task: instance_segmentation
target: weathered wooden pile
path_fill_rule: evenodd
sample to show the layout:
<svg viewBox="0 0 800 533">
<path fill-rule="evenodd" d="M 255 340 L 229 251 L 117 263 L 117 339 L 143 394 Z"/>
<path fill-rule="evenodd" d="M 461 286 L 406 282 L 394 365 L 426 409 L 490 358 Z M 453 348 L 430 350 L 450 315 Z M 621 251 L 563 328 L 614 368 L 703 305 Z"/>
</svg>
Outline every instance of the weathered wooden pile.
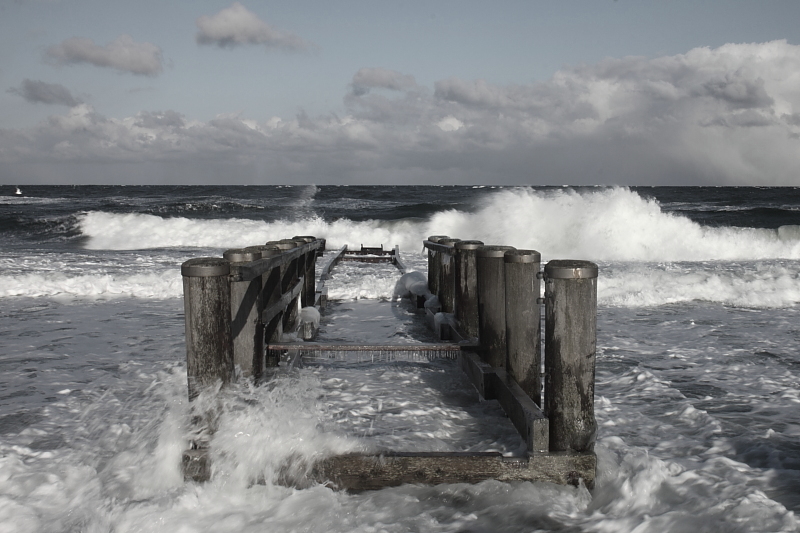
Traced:
<svg viewBox="0 0 800 533">
<path fill-rule="evenodd" d="M 439 323 L 453 324 L 455 338 L 473 340 L 473 345 L 462 358 L 462 365 L 485 399 L 497 398 L 528 444 L 529 454 L 549 453 L 592 454 L 596 427 L 594 412 L 594 384 L 596 341 L 596 323 L 597 265 L 588 261 L 552 260 L 541 270 L 541 256 L 536 250 L 521 250 L 506 246 L 485 245 L 479 241 L 463 241 L 442 236 L 432 236 L 423 243 L 428 252 L 429 291 L 438 298 L 442 312 L 452 316 L 452 321 L 443 320 Z M 541 304 L 545 306 L 544 370 L 541 357 Z M 545 283 L 544 298 L 539 298 L 541 280 Z M 588 472 L 578 472 L 588 483 Z"/>
<path fill-rule="evenodd" d="M 596 464 L 593 446 L 596 427 L 593 402 L 595 356 L 597 265 L 586 261 L 554 260 L 547 263 L 542 272 L 539 252 L 435 236 L 423 241 L 428 253 L 428 290 L 418 298 L 447 342 L 412 346 L 421 353 L 453 353 L 483 398 L 498 401 L 527 444 L 527 455 L 508 458 L 497 452 L 450 452 L 388 451 L 381 454 L 350 454 L 326 458 L 313 466 L 312 479 L 346 490 L 367 490 L 408 483 L 478 482 L 487 479 L 541 481 L 594 486 Z M 314 286 L 314 262 L 325 248 L 325 241 L 308 236 L 225 252 L 224 258 L 189 259 L 182 267 L 185 294 L 187 358 L 190 399 L 203 389 L 241 377 L 260 378 L 269 366 L 277 366 L 280 354 L 293 353 L 296 357 L 310 350 L 408 350 L 409 346 L 364 346 L 280 342 L 281 333 L 297 327 L 300 306 L 324 306 L 327 288 Z M 201 481 L 209 477 L 207 450 L 200 448 L 184 452 L 185 478 Z M 405 273 L 397 248 L 387 251 L 362 247 L 360 254 L 379 262 L 386 255 Z M 321 286 L 336 263 L 346 257 L 346 247 L 336 253 L 322 273 Z M 544 372 L 541 355 L 541 303 L 544 307 Z M 544 280 L 544 298 L 538 298 Z"/>
<path fill-rule="evenodd" d="M 238 377 L 261 377 L 265 367 L 278 366 L 277 359 L 265 350 L 265 342 L 280 340 L 282 332 L 296 328 L 300 306 L 312 306 L 320 296 L 315 289 L 315 265 L 317 256 L 325 250 L 325 240 L 307 236 L 300 236 L 258 246 L 227 250 L 222 258 L 208 257 L 191 259 L 182 264 L 186 334 L 187 366 L 190 399 L 195 398 L 203 388 L 214 386 L 220 381 L 225 384 Z"/>
</svg>

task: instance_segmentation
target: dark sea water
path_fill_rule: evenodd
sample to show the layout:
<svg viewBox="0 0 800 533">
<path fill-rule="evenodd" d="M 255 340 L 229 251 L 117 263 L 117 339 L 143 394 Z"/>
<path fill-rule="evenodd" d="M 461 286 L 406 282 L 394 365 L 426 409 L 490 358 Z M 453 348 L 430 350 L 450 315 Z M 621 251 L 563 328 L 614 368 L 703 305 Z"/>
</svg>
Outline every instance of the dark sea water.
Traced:
<svg viewBox="0 0 800 533">
<path fill-rule="evenodd" d="M 0 478 L 0 531 L 721 531 L 797 531 L 800 488 L 800 188 L 649 188 L 333 187 L 63 187 L 0 188 Z M 214 439 L 218 467 L 211 482 L 201 485 L 182 482 L 178 460 L 191 435 L 184 363 L 182 289 L 179 266 L 186 259 L 296 235 L 327 238 L 329 250 L 345 245 L 398 245 L 410 266 L 425 272 L 422 239 L 438 234 L 539 250 L 544 259 L 586 259 L 599 263 L 596 409 L 598 421 L 598 480 L 596 490 L 542 484 L 485 482 L 478 485 L 407 486 L 353 496 L 319 486 L 301 490 L 250 481 L 260 476 L 268 480 L 289 463 L 347 450 L 386 446 L 407 449 L 495 449 L 512 454 L 515 445 L 492 402 L 479 402 L 453 378 L 446 363 L 388 363 L 355 368 L 309 369 L 280 376 L 270 387 L 240 388 L 224 397 L 223 424 Z M 366 270 L 344 269 L 331 281 L 331 297 L 343 312 L 366 317 L 391 297 L 399 273 L 390 268 Z M 409 335 L 403 324 L 387 332 L 365 318 L 363 327 L 376 336 Z"/>
</svg>

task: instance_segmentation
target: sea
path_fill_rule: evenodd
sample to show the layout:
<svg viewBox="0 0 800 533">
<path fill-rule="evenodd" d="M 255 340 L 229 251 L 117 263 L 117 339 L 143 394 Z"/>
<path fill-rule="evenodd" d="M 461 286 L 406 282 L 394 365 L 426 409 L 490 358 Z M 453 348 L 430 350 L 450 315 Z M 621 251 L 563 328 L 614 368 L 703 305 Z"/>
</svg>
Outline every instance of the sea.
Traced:
<svg viewBox="0 0 800 533">
<path fill-rule="evenodd" d="M 0 532 L 471 532 L 767 532 L 800 530 L 800 214 L 800 188 L 718 187 L 273 186 L 25 186 L 0 188 Z M 430 234 L 538 250 L 544 259 L 586 259 L 599 264 L 596 396 L 598 470 L 595 489 L 524 482 L 401 486 L 363 493 L 338 492 L 323 483 L 294 483 L 316 459 L 350 451 L 520 451 L 520 440 L 494 401 L 482 401 L 450 360 L 360 356 L 281 368 L 265 382 L 242 381 L 191 403 L 187 400 L 181 262 L 296 235 L 312 235 L 327 240 L 328 256 L 343 245 L 397 247 L 410 268 L 426 274 L 427 260 L 421 243 Z M 413 309 L 394 297 L 400 272 L 390 265 L 337 267 L 329 283 L 331 306 L 322 316 L 320 334 L 327 338 L 412 343 L 426 340 Z M 180 456 L 197 434 L 197 410 L 211 408 L 219 418 L 210 442 L 214 470 L 206 484 L 183 481 Z"/>
</svg>

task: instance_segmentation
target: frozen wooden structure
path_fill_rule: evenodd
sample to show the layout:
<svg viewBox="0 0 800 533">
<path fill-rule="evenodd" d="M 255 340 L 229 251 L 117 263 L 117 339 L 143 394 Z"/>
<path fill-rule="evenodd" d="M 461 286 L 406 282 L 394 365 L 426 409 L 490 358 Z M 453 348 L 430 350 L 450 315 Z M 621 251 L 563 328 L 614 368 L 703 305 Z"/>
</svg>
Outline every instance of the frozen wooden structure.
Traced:
<svg viewBox="0 0 800 533">
<path fill-rule="evenodd" d="M 315 284 L 314 263 L 325 248 L 325 240 L 302 237 L 226 252 L 223 258 L 192 259 L 183 264 L 189 393 L 191 399 L 205 388 L 246 376 L 259 379 L 270 366 L 277 366 L 281 356 L 296 360 L 304 354 L 325 351 L 406 351 L 455 357 L 483 399 L 497 400 L 526 443 L 527 454 L 510 458 L 494 452 L 425 452 L 396 450 L 377 455 L 352 454 L 330 457 L 313 465 L 312 478 L 340 489 L 367 490 L 408 483 L 478 482 L 486 479 L 540 481 L 593 486 L 596 471 L 594 397 L 597 266 L 587 261 L 552 260 L 543 267 L 538 252 L 435 236 L 423 241 L 428 253 L 428 294 L 417 303 L 429 316 L 443 342 L 417 345 L 365 345 L 311 342 L 280 342 L 281 332 L 300 327 L 298 316 L 300 305 L 324 308 L 327 298 L 326 280 L 337 262 L 352 260 L 391 262 L 406 273 L 398 249 L 366 248 L 352 252 L 345 246 L 332 256 Z M 198 481 L 209 479 L 208 451 L 200 447 L 183 453 L 184 477 Z M 542 356 L 541 304 L 544 304 L 544 360 Z M 313 339 L 313 331 L 301 331 L 303 339 Z M 538 297 L 544 281 L 544 298 Z"/>
</svg>

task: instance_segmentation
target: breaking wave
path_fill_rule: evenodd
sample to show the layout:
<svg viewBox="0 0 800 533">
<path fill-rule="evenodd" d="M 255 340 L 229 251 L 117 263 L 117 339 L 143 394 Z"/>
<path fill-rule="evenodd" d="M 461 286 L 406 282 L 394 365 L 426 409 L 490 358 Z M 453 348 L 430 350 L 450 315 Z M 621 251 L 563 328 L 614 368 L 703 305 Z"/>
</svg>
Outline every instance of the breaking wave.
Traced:
<svg viewBox="0 0 800 533">
<path fill-rule="evenodd" d="M 0 275 L 0 297 L 39 297 L 96 298 L 103 299 L 129 297 L 148 299 L 182 298 L 183 292 L 182 282 L 179 269 L 177 269 L 133 274 L 112 274 L 88 273 L 79 275 L 56 272 L 40 272 L 11 275 L 12 274 Z"/>
<path fill-rule="evenodd" d="M 145 214 L 117 214 L 95 211 L 79 215 L 79 227 L 88 240 L 87 247 L 93 249 L 135 249 L 177 247 L 198 247 L 225 248 L 251 245 L 301 234 L 325 238 L 331 247 L 362 244 L 391 246 L 398 245 L 404 250 L 419 250 L 423 239 L 432 234 L 445 234 L 465 239 L 479 239 L 487 243 L 537 249 L 547 258 L 566 257 L 605 261 L 686 261 L 800 259 L 800 226 L 783 226 L 777 229 L 703 226 L 682 215 L 665 212 L 655 200 L 646 199 L 627 189 L 619 188 L 582 192 L 568 190 L 542 191 L 520 188 L 500 191 L 490 197 L 474 212 L 455 210 L 440 211 L 427 219 L 381 220 L 354 221 L 347 219 L 328 221 L 314 214 L 305 219 L 266 221 L 239 219 L 200 220 L 182 217 L 168 218 Z"/>
</svg>

